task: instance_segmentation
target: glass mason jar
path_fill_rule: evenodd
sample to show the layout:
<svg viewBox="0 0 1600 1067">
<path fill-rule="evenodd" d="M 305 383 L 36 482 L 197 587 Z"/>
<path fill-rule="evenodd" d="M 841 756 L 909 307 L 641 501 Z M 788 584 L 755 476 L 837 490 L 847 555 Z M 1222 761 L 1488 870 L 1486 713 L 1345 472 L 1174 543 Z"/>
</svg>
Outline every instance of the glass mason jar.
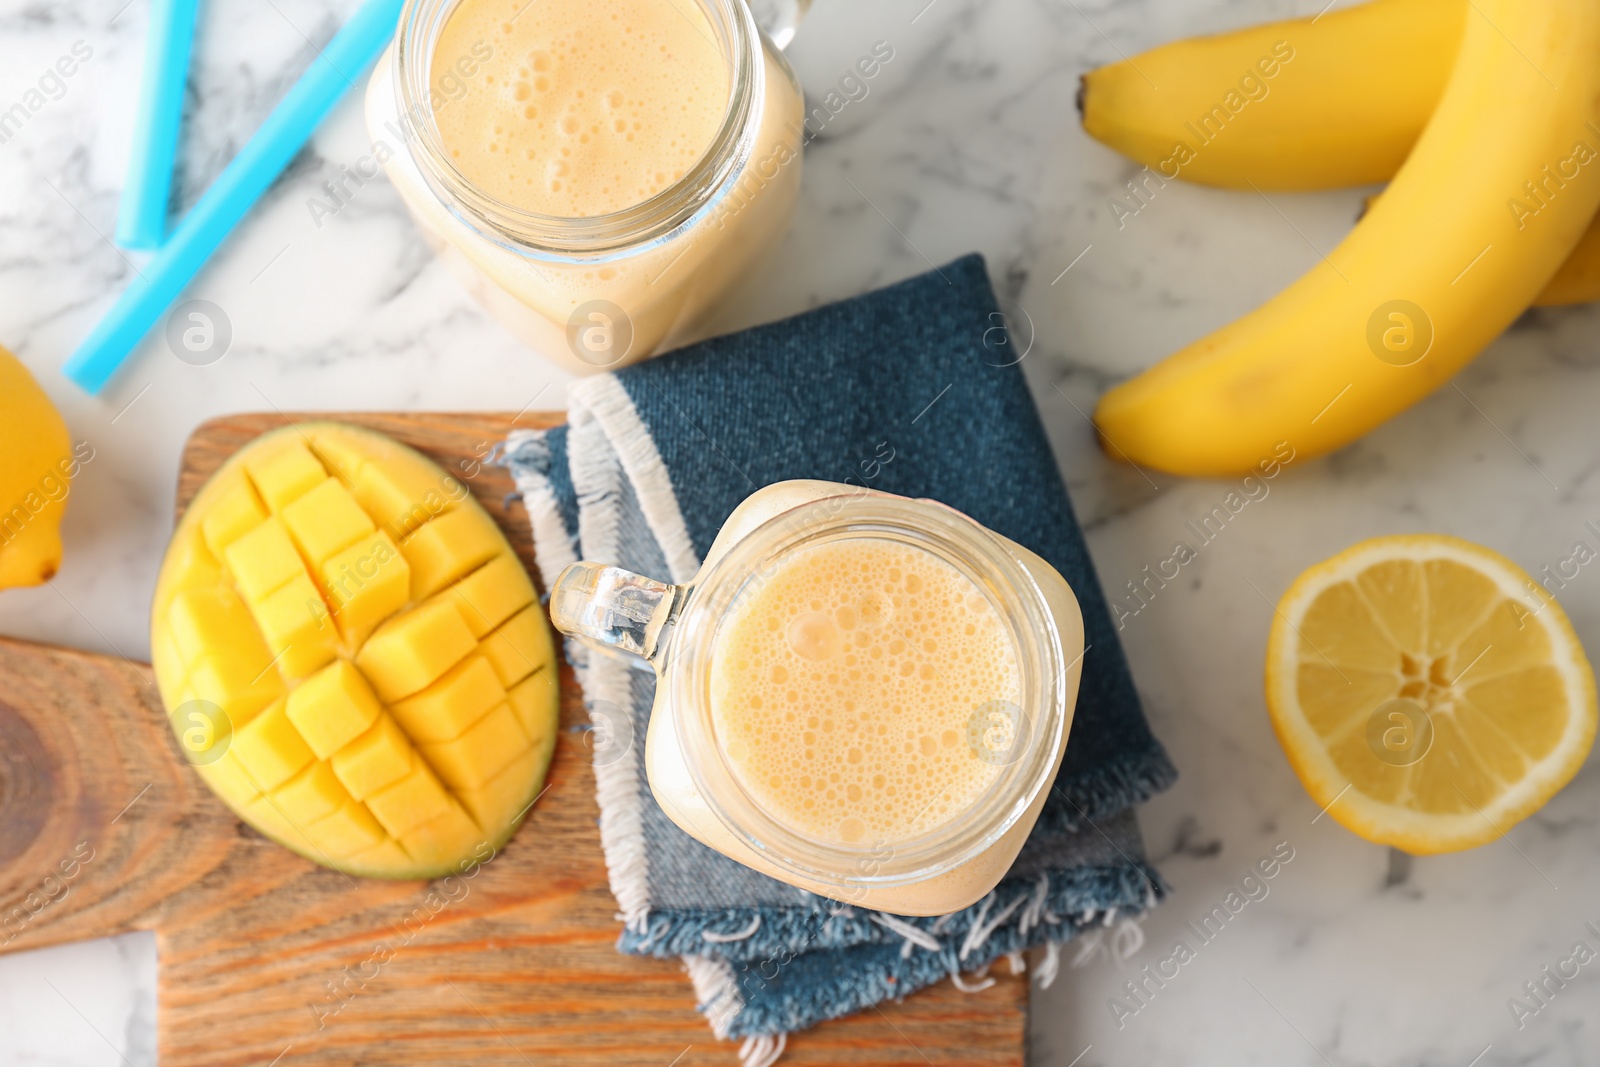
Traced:
<svg viewBox="0 0 1600 1067">
<path fill-rule="evenodd" d="M 407 0 L 395 41 L 377 63 L 366 94 L 366 120 L 376 154 L 433 249 L 485 310 L 541 355 L 579 374 L 614 369 L 692 340 L 705 313 L 775 245 L 788 224 L 798 192 L 804 131 L 804 97 L 793 71 L 742 0 L 698 0 L 731 73 L 726 112 L 709 148 L 679 181 L 644 202 L 610 214 L 578 218 L 538 215 L 498 200 L 475 185 L 450 161 L 433 116 L 453 101 L 433 69 L 437 41 L 459 0 Z M 773 31 L 786 44 L 809 1 L 776 4 L 788 24 Z M 459 76 L 445 83 L 465 93 Z"/>
<path fill-rule="evenodd" d="M 768 486 L 746 499 L 724 524 L 694 579 L 676 587 L 614 567 L 584 562 L 566 568 L 551 591 L 551 614 L 557 628 L 609 654 L 625 653 L 646 660 L 659 676 L 644 752 L 647 776 L 658 803 L 679 827 L 708 846 L 773 878 L 846 903 L 907 915 L 937 915 L 959 910 L 983 898 L 1007 872 L 1037 818 L 1062 760 L 1075 705 L 1083 648 L 1082 618 L 1066 580 L 1040 557 L 945 505 L 822 481 L 791 481 Z M 710 694 L 714 649 L 740 598 L 768 581 L 795 552 L 838 542 L 881 542 L 923 550 L 957 570 L 987 600 L 1017 656 L 1021 704 L 977 709 L 966 733 L 974 755 L 997 768 L 987 787 L 963 809 L 930 828 L 895 840 L 826 841 L 784 822 L 745 787 L 719 735 Z"/>
</svg>

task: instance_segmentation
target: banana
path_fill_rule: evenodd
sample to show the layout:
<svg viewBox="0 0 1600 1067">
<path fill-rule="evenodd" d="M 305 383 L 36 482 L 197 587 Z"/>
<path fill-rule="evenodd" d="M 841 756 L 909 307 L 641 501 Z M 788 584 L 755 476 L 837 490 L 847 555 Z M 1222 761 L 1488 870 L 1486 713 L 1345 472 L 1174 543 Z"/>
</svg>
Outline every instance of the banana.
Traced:
<svg viewBox="0 0 1600 1067">
<path fill-rule="evenodd" d="M 1600 214 L 1597 214 L 1579 242 L 1549 282 L 1533 302 L 1532 307 L 1546 307 L 1565 306 L 1600 301 Z M 1364 203 L 1363 214 L 1370 210 L 1379 197 L 1375 195 L 1367 198 Z"/>
<path fill-rule="evenodd" d="M 1438 99 L 1460 40 L 1467 5 L 1460 0 L 1376 0 L 1317 19 L 1307 17 L 1171 44 L 1086 74 L 1079 99 L 1085 126 L 1095 137 L 1155 168 L 1173 157 L 1172 147 L 1185 138 L 1197 145 L 1202 131 L 1182 115 L 1205 111 L 1177 98 L 1181 91 L 1198 98 L 1232 82 L 1251 56 L 1269 55 L 1276 42 L 1302 41 L 1289 60 L 1298 76 L 1311 66 L 1320 76 L 1286 78 L 1269 87 L 1276 123 L 1238 122 L 1207 144 L 1204 159 L 1182 168 L 1168 164 L 1169 175 L 1216 185 L 1265 189 L 1326 188 L 1390 179 L 1414 143 Z M 1599 217 L 1532 306 L 1543 308 L 1600 301 L 1600 221 Z M 1286 161 L 1281 153 L 1285 128 L 1300 139 L 1301 150 Z M 1416 62 L 1396 66 L 1395 49 L 1401 43 Z M 1163 93 L 1152 90 L 1141 71 L 1168 87 Z M 1329 102 L 1336 104 L 1340 122 L 1328 122 Z M 1293 166 L 1293 177 L 1286 176 L 1284 162 Z"/>
<path fill-rule="evenodd" d="M 1174 42 L 1091 72 L 1082 78 L 1078 100 L 1084 128 L 1094 138 L 1169 178 L 1235 188 L 1300 190 L 1365 184 L 1389 180 L 1405 160 L 1440 99 L 1467 20 L 1468 0 L 1374 0 L 1356 7 L 1216 35 Z"/>
<path fill-rule="evenodd" d="M 1286 442 L 1299 455 L 1316 456 L 1346 445 L 1442 385 L 1531 304 L 1581 238 L 1600 204 L 1600 38 L 1600 5 L 1586 0 L 1474 0 L 1457 62 L 1431 120 L 1380 201 L 1322 262 L 1264 306 L 1105 394 L 1097 407 L 1095 421 L 1108 451 L 1131 461 L 1182 475 L 1238 475 L 1269 461 Z"/>
<path fill-rule="evenodd" d="M 1600 216 L 1596 216 L 1572 252 L 1533 303 L 1535 307 L 1561 306 L 1600 301 Z"/>
</svg>

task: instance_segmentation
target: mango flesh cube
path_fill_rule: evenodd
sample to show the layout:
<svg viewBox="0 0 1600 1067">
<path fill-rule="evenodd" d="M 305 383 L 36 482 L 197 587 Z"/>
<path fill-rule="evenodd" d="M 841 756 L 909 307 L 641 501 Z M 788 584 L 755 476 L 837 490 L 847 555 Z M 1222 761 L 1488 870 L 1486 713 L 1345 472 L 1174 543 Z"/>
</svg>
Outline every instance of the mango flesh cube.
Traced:
<svg viewBox="0 0 1600 1067">
<path fill-rule="evenodd" d="M 280 518 L 272 517 L 236 539 L 225 551 L 229 571 L 246 601 L 255 604 L 296 577 L 305 574 L 305 567 Z"/>
<path fill-rule="evenodd" d="M 205 700 L 192 700 L 185 696 L 169 711 L 169 720 L 177 736 L 180 749 L 186 759 L 193 763 L 204 764 L 224 755 L 232 739 L 232 717 L 224 713 L 219 714 L 217 708 L 221 706 L 208 707 Z"/>
<path fill-rule="evenodd" d="M 423 525 L 400 543 L 411 569 L 413 600 L 422 600 L 486 563 L 501 550 L 505 540 L 491 520 L 476 508 L 461 508 L 442 514 Z"/>
<path fill-rule="evenodd" d="M 507 691 L 507 701 L 525 734 L 536 743 L 557 729 L 559 717 L 559 692 L 553 666 L 522 680 Z"/>
<path fill-rule="evenodd" d="M 351 856 L 372 849 L 385 839 L 384 831 L 372 814 L 363 805 L 352 800 L 333 813 L 299 829 L 316 849 L 335 859 Z"/>
<path fill-rule="evenodd" d="M 245 808 L 260 796 L 260 792 L 234 753 L 229 751 L 214 762 L 197 765 L 197 770 L 210 788 L 214 791 L 230 806 L 237 810 Z"/>
<path fill-rule="evenodd" d="M 533 605 L 515 615 L 481 642 L 480 650 L 491 663 L 504 686 L 508 688 L 537 670 L 554 664 L 554 649 L 549 627 L 539 606 Z"/>
<path fill-rule="evenodd" d="M 352 799 L 334 774 L 329 764 L 319 759 L 315 761 L 275 790 L 272 795 L 280 810 L 298 825 L 307 825 L 340 809 Z"/>
<path fill-rule="evenodd" d="M 477 647 L 470 630 L 453 605 L 442 602 L 430 602 L 389 620 L 379 627 L 357 655 L 356 662 L 384 701 L 392 703 L 418 692 L 437 679 Z"/>
<path fill-rule="evenodd" d="M 439 593 L 438 600 L 453 600 L 476 638 L 481 639 L 515 613 L 533 602 L 537 596 L 533 586 L 519 560 L 513 555 L 501 554 Z"/>
<path fill-rule="evenodd" d="M 458 803 L 452 800 L 448 812 L 443 816 L 414 829 L 400 839 L 402 845 L 416 863 L 433 868 L 444 865 L 467 863 L 476 852 L 495 845 L 462 809 Z"/>
<path fill-rule="evenodd" d="M 333 607 L 335 622 L 347 645 L 359 648 L 381 623 L 405 606 L 411 596 L 409 566 L 392 539 L 385 533 L 379 532 L 337 553 L 324 563 L 320 572 L 323 586 Z"/>
<path fill-rule="evenodd" d="M 174 533 L 153 597 L 151 647 L 157 682 L 180 748 L 209 787 L 248 825 L 315 862 L 362 876 L 429 879 L 486 861 L 504 844 L 542 784 L 557 737 L 554 650 L 532 582 L 511 546 L 462 481 L 414 451 L 379 434 L 335 423 L 309 422 L 264 434 L 228 461 L 192 501 Z M 223 714 L 188 705 L 214 702 Z"/>
<path fill-rule="evenodd" d="M 327 477 L 327 472 L 302 440 L 295 438 L 284 442 L 281 446 L 257 457 L 251 457 L 244 465 L 261 498 L 273 512 L 280 512 L 287 505 L 317 485 Z"/>
<path fill-rule="evenodd" d="M 211 502 L 201 523 L 205 542 L 213 557 L 221 559 L 228 545 L 267 518 L 267 512 L 249 482 L 240 475 L 220 488 L 216 499 Z"/>
<path fill-rule="evenodd" d="M 461 803 L 480 826 L 503 824 L 520 816 L 534 799 L 536 785 L 542 778 L 547 758 L 541 746 L 535 745 L 518 756 L 505 768 L 477 789 L 464 791 L 459 794 Z"/>
<path fill-rule="evenodd" d="M 429 463 L 416 461 L 418 457 L 398 454 L 385 462 L 369 461 L 351 479 L 351 487 L 357 498 L 384 530 L 400 541 L 433 518 L 451 510 L 469 494 L 457 478 Z"/>
<path fill-rule="evenodd" d="M 335 660 L 332 664 L 310 677 L 289 694 L 286 714 L 319 760 L 325 760 L 367 731 L 382 713 L 382 707 L 365 678 L 346 660 Z"/>
<path fill-rule="evenodd" d="M 389 454 L 403 454 L 405 450 L 394 442 L 374 434 L 368 434 L 329 424 L 314 424 L 305 428 L 304 438 L 315 456 L 332 475 L 337 477 L 355 492 L 354 483 L 359 471 L 370 462 L 382 463 Z M 356 492 L 357 499 L 368 513 L 372 511 Z"/>
<path fill-rule="evenodd" d="M 287 717 L 285 702 L 280 701 L 235 731 L 230 750 L 259 789 L 266 793 L 275 789 L 308 765 L 315 757 Z"/>
<path fill-rule="evenodd" d="M 246 659 L 233 649 L 219 647 L 207 651 L 190 669 L 184 699 L 205 700 L 220 707 L 235 731 L 250 721 L 263 709 L 283 696 L 285 689 L 281 676 L 268 665 L 256 670 L 257 655 L 253 653 Z"/>
<path fill-rule="evenodd" d="M 367 797 L 365 803 L 384 828 L 393 836 L 400 837 L 417 826 L 446 815 L 452 804 L 449 796 L 426 764 L 420 760 L 415 760 L 411 771 L 398 781 Z"/>
<path fill-rule="evenodd" d="M 338 778 L 355 799 L 361 800 L 398 780 L 410 771 L 413 759 L 413 747 L 390 715 L 382 714 L 369 730 L 332 757 L 332 766 Z"/>
<path fill-rule="evenodd" d="M 391 711 L 406 733 L 417 743 L 444 742 L 458 737 L 508 696 L 486 659 L 474 654 L 469 656 L 422 691 L 393 705 Z"/>
<path fill-rule="evenodd" d="M 319 566 L 329 558 L 375 530 L 372 519 L 364 512 L 349 491 L 336 479 L 328 478 L 283 509 L 282 518 L 302 555 L 315 566 Z"/>
<path fill-rule="evenodd" d="M 337 634 L 320 594 L 307 576 L 303 572 L 255 607 L 255 618 L 278 670 L 291 679 L 305 678 L 335 658 L 337 652 Z"/>
<path fill-rule="evenodd" d="M 399 540 L 433 517 L 449 510 L 467 495 L 455 477 L 437 468 L 407 462 L 367 463 L 352 484 L 363 502 L 388 532 Z"/>
<path fill-rule="evenodd" d="M 257 650 L 264 654 L 265 647 L 243 600 L 231 589 L 220 586 L 182 591 L 174 597 L 168 611 L 167 630 L 182 660 L 191 666 L 205 653 L 220 646 L 231 649 L 242 659 Z M 269 654 L 262 661 L 263 667 L 270 658 Z"/>
<path fill-rule="evenodd" d="M 456 790 L 471 790 L 481 787 L 530 747 L 530 742 L 507 704 L 501 704 L 458 738 L 438 744 L 419 745 L 423 757 L 445 782 Z"/>
</svg>

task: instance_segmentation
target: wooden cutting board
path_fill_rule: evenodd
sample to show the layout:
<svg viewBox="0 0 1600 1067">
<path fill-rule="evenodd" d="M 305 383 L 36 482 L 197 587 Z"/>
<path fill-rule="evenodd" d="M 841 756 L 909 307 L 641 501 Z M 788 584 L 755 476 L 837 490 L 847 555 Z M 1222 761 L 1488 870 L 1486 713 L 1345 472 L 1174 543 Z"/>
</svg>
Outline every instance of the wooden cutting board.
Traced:
<svg viewBox="0 0 1600 1067">
<path fill-rule="evenodd" d="M 0 953 L 139 930 L 154 930 L 159 954 L 159 1058 L 163 1067 L 280 1067 L 370 1065 L 685 1067 L 737 1064 L 737 1044 L 717 1042 L 695 1009 L 692 988 L 678 963 L 621 956 L 614 949 L 618 928 L 600 848 L 592 775 L 579 727 L 585 720 L 573 674 L 563 665 L 562 730 L 547 791 L 502 853 L 470 879 L 455 884 L 359 880 L 315 866 L 247 829 L 205 787 L 177 750 L 146 664 L 0 639 Z M 796 1065 L 974 1065 L 1022 1067 L 1027 983 L 1003 973 L 992 989 L 965 995 L 946 982 L 913 997 L 793 1036 L 784 1063 Z M 418 449 L 461 477 L 503 527 L 536 579 L 528 520 L 506 471 L 474 462 L 513 427 L 510 414 L 229 416 L 200 426 L 185 451 L 177 498 L 180 511 L 210 474 L 241 445 L 286 421 L 329 417 L 383 431 Z M 533 413 L 516 425 L 539 428 L 560 422 L 558 414 Z"/>
</svg>

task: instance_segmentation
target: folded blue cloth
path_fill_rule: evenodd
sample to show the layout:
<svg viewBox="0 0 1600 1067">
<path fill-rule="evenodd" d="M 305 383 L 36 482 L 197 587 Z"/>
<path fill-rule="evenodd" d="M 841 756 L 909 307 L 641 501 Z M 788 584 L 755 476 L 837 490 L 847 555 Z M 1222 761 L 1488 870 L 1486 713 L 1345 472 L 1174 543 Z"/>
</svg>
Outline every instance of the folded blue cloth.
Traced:
<svg viewBox="0 0 1600 1067">
<path fill-rule="evenodd" d="M 655 675 L 568 642 L 593 722 L 603 848 L 625 925 L 619 947 L 626 953 L 684 957 L 708 1020 L 719 1037 L 745 1038 L 746 1062 L 770 1062 L 782 1048 L 782 1035 L 908 993 L 949 975 L 983 971 L 998 957 L 1043 944 L 1053 974 L 1060 944 L 1086 929 L 1137 916 L 1165 894 L 1164 882 L 1146 860 L 1132 807 L 1170 784 L 1176 773 L 1146 723 L 1107 606 L 1022 374 L 993 344 L 999 314 L 981 257 L 974 255 L 885 289 L 575 384 L 566 427 L 512 435 L 505 452 L 533 521 L 537 555 L 547 589 L 563 566 L 580 558 L 611 563 L 676 584 L 691 579 L 725 518 L 752 491 L 778 480 L 820 478 L 943 501 L 1041 555 L 1064 575 L 1081 602 L 1087 645 L 1075 718 L 1062 768 L 1035 829 L 1006 879 L 980 903 L 953 915 L 911 919 L 840 905 L 757 874 L 693 840 L 666 817 L 648 791 L 642 746 L 654 693 Z"/>
</svg>

